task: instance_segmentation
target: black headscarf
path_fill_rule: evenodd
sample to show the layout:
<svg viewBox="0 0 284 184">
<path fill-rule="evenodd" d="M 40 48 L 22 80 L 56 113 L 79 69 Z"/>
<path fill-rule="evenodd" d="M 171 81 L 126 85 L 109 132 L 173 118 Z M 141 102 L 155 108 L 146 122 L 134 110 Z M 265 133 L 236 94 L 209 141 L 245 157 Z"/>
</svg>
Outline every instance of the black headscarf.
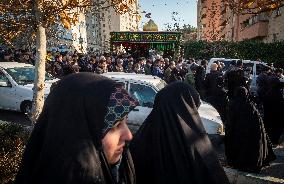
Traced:
<svg viewBox="0 0 284 184">
<path fill-rule="evenodd" d="M 99 75 L 88 73 L 81 73 L 79 74 L 73 74 L 63 79 L 57 84 L 49 95 L 46 101 L 42 112 L 36 124 L 26 147 L 21 166 L 16 179 L 16 184 L 52 184 L 65 184 L 116 183 L 111 173 L 111 168 L 107 163 L 106 159 L 102 150 L 102 145 L 101 141 L 107 132 L 106 116 L 110 102 L 110 96 L 114 93 L 117 86 L 116 82 Z M 131 157 L 129 151 L 125 151 L 122 157 L 120 169 L 126 183 L 135 183 L 135 174 Z M 132 106 L 129 111 L 133 108 Z"/>
<path fill-rule="evenodd" d="M 248 97 L 249 94 L 247 89 L 244 87 L 239 87 L 235 89 L 234 97 L 230 101 L 228 105 L 228 121 L 226 125 L 225 133 L 225 150 L 227 161 L 230 166 L 240 170 L 251 172 L 259 172 L 263 166 L 269 165 L 269 162 L 275 159 L 271 144 L 265 130 L 263 122 L 261 117 L 253 102 L 250 101 Z"/>
<path fill-rule="evenodd" d="M 130 149 L 135 167 L 137 183 L 174 183 L 181 184 L 185 183 L 200 184 L 220 184 L 229 183 L 225 173 L 222 168 L 215 153 L 203 126 L 202 122 L 199 116 L 197 109 L 200 105 L 200 98 L 197 92 L 193 87 L 181 82 L 175 82 L 162 89 L 157 95 L 155 100 L 153 110 L 135 135 L 133 140 L 130 145 Z"/>
</svg>

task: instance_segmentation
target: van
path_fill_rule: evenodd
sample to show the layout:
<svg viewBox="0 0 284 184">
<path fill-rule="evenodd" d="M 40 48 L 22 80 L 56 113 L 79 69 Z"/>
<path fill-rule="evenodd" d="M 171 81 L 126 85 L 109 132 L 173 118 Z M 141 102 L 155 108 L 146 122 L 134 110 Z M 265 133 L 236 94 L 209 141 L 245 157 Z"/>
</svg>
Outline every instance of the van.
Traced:
<svg viewBox="0 0 284 184">
<path fill-rule="evenodd" d="M 251 92 L 255 95 L 257 90 L 257 86 L 256 82 L 257 78 L 260 73 L 270 67 L 265 62 L 246 60 L 242 60 L 243 64 L 243 68 L 246 72 L 249 67 L 250 69 L 251 88 Z M 210 71 L 210 67 L 212 63 L 216 63 L 218 61 L 223 62 L 225 66 L 222 70 L 223 75 L 224 74 L 230 65 L 230 64 L 233 60 L 236 61 L 240 59 L 235 59 L 217 58 L 211 58 L 208 64 L 206 69 L 206 73 L 209 73 Z"/>
</svg>

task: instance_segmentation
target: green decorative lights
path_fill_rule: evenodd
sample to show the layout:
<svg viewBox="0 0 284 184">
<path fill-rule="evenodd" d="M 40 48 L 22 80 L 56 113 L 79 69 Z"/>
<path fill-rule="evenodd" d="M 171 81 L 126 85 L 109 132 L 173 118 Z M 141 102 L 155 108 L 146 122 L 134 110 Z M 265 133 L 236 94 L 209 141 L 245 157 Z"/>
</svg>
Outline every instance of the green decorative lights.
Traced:
<svg viewBox="0 0 284 184">
<path fill-rule="evenodd" d="M 142 44 L 144 48 L 145 47 L 152 49 L 154 48 L 160 50 L 169 50 L 178 49 L 179 45 L 180 45 L 181 33 L 179 32 L 111 32 L 111 40 L 110 40 L 112 47 L 122 45 L 125 47 L 133 48 L 133 47 L 137 46 L 137 44 L 141 45 Z"/>
<path fill-rule="evenodd" d="M 145 42 L 161 42 L 165 43 L 174 42 L 179 42 L 181 37 L 181 33 L 179 32 L 111 32 L 111 40 L 113 43 L 118 42 L 124 41 L 131 42 Z"/>
</svg>

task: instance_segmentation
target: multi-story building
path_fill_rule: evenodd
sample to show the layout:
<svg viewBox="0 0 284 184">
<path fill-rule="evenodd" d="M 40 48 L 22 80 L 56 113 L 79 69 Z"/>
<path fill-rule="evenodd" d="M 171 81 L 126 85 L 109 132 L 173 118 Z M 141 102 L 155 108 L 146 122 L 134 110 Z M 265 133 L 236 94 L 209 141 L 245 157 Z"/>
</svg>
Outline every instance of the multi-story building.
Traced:
<svg viewBox="0 0 284 184">
<path fill-rule="evenodd" d="M 134 4 L 130 5 L 131 11 L 123 14 L 118 13 L 113 7 L 111 7 L 99 13 L 89 13 L 86 18 L 87 24 L 87 41 L 88 49 L 101 52 L 108 52 L 110 49 L 110 32 L 117 31 L 138 31 L 139 18 L 138 7 L 138 0 Z"/>
<path fill-rule="evenodd" d="M 78 14 L 78 22 L 76 25 L 72 25 L 70 29 L 65 29 L 63 26 L 59 25 L 54 28 L 58 31 L 57 38 L 59 38 L 55 41 L 49 39 L 50 45 L 49 49 L 57 49 L 55 45 L 58 45 L 58 47 L 66 48 L 66 50 L 75 50 L 78 52 L 86 53 L 87 51 L 106 52 L 110 51 L 110 32 L 115 31 L 138 31 L 139 18 L 138 7 L 138 0 L 136 0 L 134 4 L 130 5 L 132 7 L 128 8 L 132 11 L 123 14 L 119 13 L 112 7 L 107 8 L 96 12 L 80 12 L 79 9 L 71 10 Z"/>
<path fill-rule="evenodd" d="M 248 39 L 255 39 L 260 40 L 266 42 L 272 42 L 277 41 L 284 40 L 284 19 L 282 15 L 284 10 L 284 7 L 277 8 L 277 9 L 271 12 L 264 12 L 256 14 L 238 14 L 234 13 L 227 1 L 223 0 L 198 0 L 198 19 L 197 23 L 198 31 L 197 39 L 200 40 L 214 41 L 218 40 L 235 41 L 240 41 Z"/>
<path fill-rule="evenodd" d="M 224 24 L 225 18 L 221 13 L 222 9 L 221 8 L 222 0 L 199 0 L 197 6 L 198 10 L 197 11 L 198 14 L 197 19 L 197 31 L 198 37 L 197 35 L 198 40 L 208 40 L 212 41 L 219 40 L 221 39 L 221 35 L 220 32 L 222 31 L 223 27 L 220 26 Z"/>
<path fill-rule="evenodd" d="M 242 15 L 236 16 L 236 23 L 235 30 L 237 34 L 233 37 L 235 41 L 240 41 L 248 39 L 260 40 L 264 42 L 272 42 L 284 40 L 284 18 L 282 14 L 283 14 L 284 8 L 280 7 L 275 10 L 271 12 L 263 12 L 258 14 L 254 14 Z"/>
<path fill-rule="evenodd" d="M 75 51 L 82 53 L 86 53 L 87 51 L 87 40 L 86 23 L 85 14 L 77 9 L 72 10 L 72 13 L 78 13 L 78 23 L 75 25 L 71 25 L 70 29 L 65 28 L 61 23 L 52 26 L 50 30 L 51 34 L 51 35 L 47 41 L 47 49 L 49 50 L 70 51 Z"/>
</svg>

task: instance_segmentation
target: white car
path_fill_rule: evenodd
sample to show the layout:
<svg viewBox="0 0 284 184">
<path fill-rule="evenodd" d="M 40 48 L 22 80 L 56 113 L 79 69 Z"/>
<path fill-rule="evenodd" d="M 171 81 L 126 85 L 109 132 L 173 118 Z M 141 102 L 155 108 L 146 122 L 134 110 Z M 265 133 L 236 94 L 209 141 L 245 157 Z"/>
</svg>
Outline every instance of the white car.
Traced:
<svg viewBox="0 0 284 184">
<path fill-rule="evenodd" d="M 258 76 L 261 72 L 267 68 L 268 68 L 267 63 L 258 61 L 244 60 L 242 60 L 243 64 L 244 71 L 246 72 L 246 69 L 249 68 L 251 69 L 250 72 L 251 85 L 250 85 L 252 94 L 253 93 L 256 93 L 257 89 L 257 86 L 256 81 Z M 226 65 L 225 66 L 222 71 L 223 75 L 224 74 L 226 70 L 227 70 L 230 64 L 233 60 L 236 61 L 240 59 L 235 59 L 217 58 L 211 58 L 208 64 L 206 69 L 206 73 L 209 73 L 210 71 L 210 67 L 212 63 L 216 63 L 218 61 L 222 62 Z"/>
<path fill-rule="evenodd" d="M 33 91 L 35 71 L 35 67 L 32 65 L 23 63 L 11 62 L 0 62 L 0 109 L 8 110 L 19 111 L 26 113 L 30 112 L 33 96 Z M 50 91 L 51 84 L 59 79 L 53 77 L 47 73 L 46 74 L 44 94 L 45 92 L 45 99 Z"/>
<path fill-rule="evenodd" d="M 148 75 L 131 73 L 110 72 L 101 74 L 116 81 L 120 83 L 124 84 L 126 90 L 138 100 L 141 106 L 136 107 L 133 111 L 129 113 L 128 118 L 128 122 L 134 133 L 144 121 L 151 111 L 153 106 L 155 97 L 158 91 L 165 87 L 167 85 L 165 81 L 157 77 Z M 205 102 L 202 102 L 198 110 L 199 114 L 201 118 L 206 131 L 208 134 L 217 135 L 223 134 L 223 124 L 218 113 L 215 108 L 214 108 L 209 104 Z"/>
</svg>

